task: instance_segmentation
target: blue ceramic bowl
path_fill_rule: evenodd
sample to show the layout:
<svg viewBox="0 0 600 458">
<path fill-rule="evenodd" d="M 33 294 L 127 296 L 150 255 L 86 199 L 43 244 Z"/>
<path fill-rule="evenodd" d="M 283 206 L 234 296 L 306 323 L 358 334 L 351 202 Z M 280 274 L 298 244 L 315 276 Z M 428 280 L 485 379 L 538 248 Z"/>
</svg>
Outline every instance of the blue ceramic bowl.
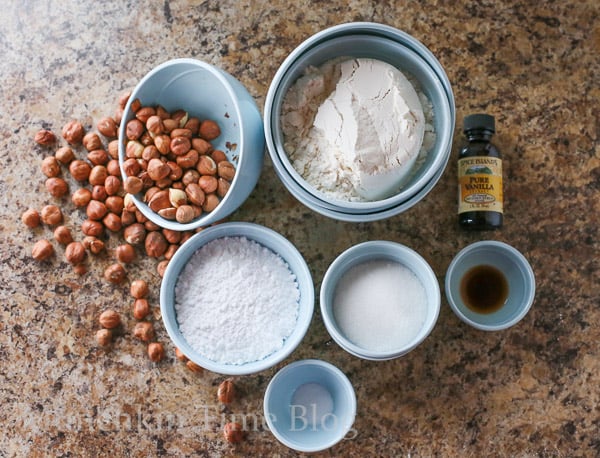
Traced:
<svg viewBox="0 0 600 458">
<path fill-rule="evenodd" d="M 496 331 L 506 329 L 516 324 L 526 316 L 533 303 L 535 295 L 535 278 L 532 268 L 527 260 L 517 249 L 505 243 L 497 241 L 480 241 L 467 246 L 458 253 L 448 267 L 445 279 L 445 291 L 448 302 L 455 314 L 464 322 L 480 330 L 489 331 Z M 461 295 L 460 287 L 462 278 L 472 267 L 488 265 L 496 268 L 505 275 L 508 285 L 508 296 L 503 306 L 491 313 L 479 313 L 466 306 Z"/>
<path fill-rule="evenodd" d="M 229 191 L 214 210 L 204 214 L 189 223 L 183 224 L 163 218 L 149 208 L 144 202 L 142 194 L 133 196 L 136 207 L 150 220 L 161 227 L 181 231 L 204 227 L 221 220 L 236 210 L 247 198 L 255 187 L 263 166 L 265 141 L 261 115 L 253 98 L 241 83 L 225 71 L 199 60 L 187 58 L 169 60 L 156 67 L 143 77 L 134 89 L 125 108 L 119 131 L 119 160 L 121 165 L 125 158 L 125 131 L 127 122 L 135 117 L 130 104 L 138 98 L 144 106 L 162 105 L 168 112 L 181 108 L 197 118 L 215 120 L 221 128 L 221 135 L 212 142 L 215 148 L 223 150 L 237 169 Z M 235 149 L 228 147 L 231 143 L 237 145 Z M 125 175 L 122 169 L 123 179 Z"/>
<path fill-rule="evenodd" d="M 439 284 L 435 274 L 427 262 L 417 252 L 399 243 L 386 241 L 369 241 L 351 247 L 338 256 L 331 264 L 326 272 L 321 285 L 320 296 L 320 308 L 324 323 L 330 335 L 343 349 L 356 356 L 364 359 L 381 361 L 396 358 L 404 355 L 416 348 L 429 335 L 436 323 L 439 314 L 441 298 Z M 403 265 L 412 271 L 420 281 L 425 290 L 427 301 L 425 319 L 421 327 L 412 340 L 401 347 L 386 351 L 378 351 L 364 348 L 346 336 L 336 321 L 333 306 L 338 283 L 347 271 L 353 267 L 366 262 L 376 260 L 389 260 Z"/>
<path fill-rule="evenodd" d="M 264 395 L 264 414 L 270 430 L 279 441 L 288 447 L 298 451 L 309 453 L 324 450 L 331 447 L 340 441 L 350 432 L 356 413 L 356 399 L 353 387 L 347 377 L 337 368 L 329 363 L 318 360 L 302 360 L 290 364 L 279 371 L 270 382 Z"/>
<path fill-rule="evenodd" d="M 446 165 L 451 151 L 455 120 L 455 109 L 453 93 L 448 79 L 441 65 L 430 51 L 415 38 L 395 28 L 381 24 L 361 22 L 338 25 L 319 32 L 300 44 L 284 61 L 277 72 L 270 86 L 265 103 L 264 120 L 267 147 L 277 174 L 289 191 L 301 202 L 317 212 L 336 219 L 354 221 L 371 221 L 388 217 L 400 213 L 421 199 L 438 180 Z M 349 202 L 329 198 L 305 181 L 291 164 L 283 145 L 283 135 L 280 123 L 281 108 L 286 92 L 308 66 L 318 66 L 327 61 L 341 56 L 368 57 L 385 61 L 414 77 L 433 105 L 436 142 L 425 159 L 397 193 L 387 198 L 370 202 Z M 421 192 L 428 186 L 427 192 Z"/>
<path fill-rule="evenodd" d="M 236 223 L 232 222 L 214 226 L 199 232 L 182 245 L 170 261 L 163 277 L 160 293 L 160 303 L 162 319 L 168 334 L 175 346 L 181 350 L 190 360 L 204 368 L 216 373 L 231 375 L 244 375 L 262 371 L 273 366 L 289 356 L 300 343 L 309 327 L 314 309 L 314 287 L 310 271 L 303 257 L 289 241 L 278 233 L 268 228 L 253 223 Z M 223 237 L 244 237 L 257 242 L 281 257 L 287 264 L 291 272 L 295 275 L 300 294 L 296 326 L 291 335 L 285 340 L 282 348 L 261 360 L 239 365 L 218 363 L 204 356 L 190 345 L 180 331 L 175 308 L 175 287 L 180 274 L 190 258 L 197 250 L 209 242 Z"/>
</svg>

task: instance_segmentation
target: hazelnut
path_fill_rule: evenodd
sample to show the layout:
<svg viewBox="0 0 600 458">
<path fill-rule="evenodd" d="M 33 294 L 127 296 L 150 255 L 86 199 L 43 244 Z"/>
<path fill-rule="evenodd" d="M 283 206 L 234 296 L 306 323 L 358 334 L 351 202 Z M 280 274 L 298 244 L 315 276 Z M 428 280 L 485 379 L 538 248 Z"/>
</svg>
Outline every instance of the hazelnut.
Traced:
<svg viewBox="0 0 600 458">
<path fill-rule="evenodd" d="M 198 162 L 199 158 L 199 155 L 197 151 L 191 148 L 187 153 L 176 157 L 176 163 L 183 169 L 194 168 Z"/>
<path fill-rule="evenodd" d="M 92 200 L 93 200 L 104 202 L 108 195 L 104 186 L 102 185 L 94 185 L 92 189 Z"/>
<path fill-rule="evenodd" d="M 188 129 L 191 131 L 192 135 L 197 135 L 199 130 L 200 123 L 200 119 L 193 117 L 189 117 L 187 122 L 185 123 L 184 128 Z"/>
<path fill-rule="evenodd" d="M 60 224 L 63 220 L 63 216 L 60 208 L 54 205 L 47 205 L 42 208 L 41 213 L 41 219 L 45 224 L 50 225 L 56 225 Z"/>
<path fill-rule="evenodd" d="M 160 190 L 152 195 L 151 199 L 149 200 L 148 205 L 155 213 L 162 209 L 170 207 L 171 205 L 169 198 L 169 194 L 167 190 Z"/>
<path fill-rule="evenodd" d="M 191 142 L 189 138 L 183 136 L 173 137 L 170 143 L 170 150 L 174 155 L 179 156 L 187 153 L 191 148 Z"/>
<path fill-rule="evenodd" d="M 90 174 L 92 168 L 88 163 L 82 160 L 77 159 L 72 161 L 69 165 L 69 171 L 75 180 L 82 182 L 87 180 Z"/>
<path fill-rule="evenodd" d="M 160 117 L 162 120 L 170 118 L 170 114 L 169 113 L 163 106 L 159 105 L 156 108 L 156 115 Z"/>
<path fill-rule="evenodd" d="M 191 222 L 195 217 L 195 212 L 191 205 L 182 205 L 177 208 L 175 217 L 176 221 L 183 224 Z"/>
<path fill-rule="evenodd" d="M 169 118 L 165 119 L 163 119 L 163 123 L 165 132 L 169 133 L 173 130 L 179 127 L 179 123 L 176 120 Z"/>
<path fill-rule="evenodd" d="M 119 263 L 115 263 L 107 267 L 104 272 L 104 277 L 109 283 L 119 284 L 123 282 L 126 276 L 126 272 L 123 266 Z"/>
<path fill-rule="evenodd" d="M 235 169 L 232 163 L 228 161 L 220 161 L 217 166 L 219 176 L 229 181 L 232 181 L 234 177 L 235 173 Z"/>
<path fill-rule="evenodd" d="M 68 186 L 67 182 L 63 179 L 59 177 L 50 177 L 45 182 L 45 186 L 48 192 L 55 198 L 59 198 L 65 195 L 68 191 Z"/>
<path fill-rule="evenodd" d="M 52 144 L 56 141 L 56 139 L 55 135 L 52 131 L 45 129 L 41 129 L 35 134 L 34 141 L 39 144 L 45 146 Z"/>
<path fill-rule="evenodd" d="M 144 106 L 146 107 L 141 107 L 135 114 L 136 118 L 142 122 L 142 123 L 146 124 L 148 119 L 152 116 L 156 114 L 156 111 L 154 107 L 148 106 Z"/>
<path fill-rule="evenodd" d="M 177 231 L 169 229 L 163 229 L 162 232 L 165 238 L 169 243 L 174 244 L 178 244 L 180 241 L 182 237 L 182 233 L 179 231 Z"/>
<path fill-rule="evenodd" d="M 59 161 L 53 156 L 48 156 L 43 159 L 41 167 L 42 173 L 48 177 L 57 177 L 60 173 L 60 168 Z"/>
<path fill-rule="evenodd" d="M 217 392 L 217 396 L 218 400 L 222 403 L 227 404 L 231 403 L 234 399 L 235 395 L 235 386 L 232 379 L 225 379 L 219 386 Z"/>
<path fill-rule="evenodd" d="M 176 215 L 177 209 L 174 207 L 169 207 L 167 208 L 161 209 L 157 212 L 159 216 L 168 220 L 172 220 L 172 221 L 176 219 Z"/>
<path fill-rule="evenodd" d="M 107 164 L 109 160 L 109 156 L 106 150 L 101 149 L 97 149 L 97 150 L 90 151 L 87 156 L 87 159 L 94 165 L 105 165 Z"/>
<path fill-rule="evenodd" d="M 135 319 L 141 320 L 147 317 L 150 312 L 149 302 L 144 298 L 139 298 L 134 301 L 133 308 L 133 315 Z"/>
<path fill-rule="evenodd" d="M 161 229 L 162 228 L 155 223 L 149 220 L 148 220 L 144 222 L 144 226 L 146 230 L 150 232 L 155 231 L 160 231 Z"/>
<path fill-rule="evenodd" d="M 185 188 L 185 192 L 190 203 L 195 205 L 202 206 L 205 200 L 205 194 L 201 187 L 196 183 L 189 183 Z"/>
<path fill-rule="evenodd" d="M 122 197 L 115 195 L 109 195 L 106 199 L 104 203 L 108 210 L 113 213 L 118 215 L 121 214 L 124 208 L 124 200 Z"/>
<path fill-rule="evenodd" d="M 179 127 L 174 129 L 170 132 L 170 136 L 171 138 L 180 137 L 185 137 L 191 140 L 192 136 L 192 131 L 189 129 L 183 127 Z"/>
<path fill-rule="evenodd" d="M 105 204 L 97 200 L 91 200 L 88 204 L 86 208 L 86 213 L 89 219 L 98 221 L 102 219 L 106 214 L 108 210 L 105 205 Z"/>
<path fill-rule="evenodd" d="M 188 360 L 188 359 L 179 348 L 176 347 L 175 349 L 175 353 L 176 357 L 179 361 L 187 362 Z"/>
<path fill-rule="evenodd" d="M 106 329 L 113 329 L 117 327 L 121 324 L 121 319 L 119 313 L 114 310 L 110 309 L 101 313 L 99 318 L 99 322 L 102 327 Z"/>
<path fill-rule="evenodd" d="M 207 155 L 202 155 L 204 156 L 200 156 L 197 164 L 196 169 L 201 175 L 216 175 L 217 171 L 217 165 L 211 157 Z"/>
<path fill-rule="evenodd" d="M 166 251 L 168 247 L 168 243 L 164 237 L 161 232 L 155 231 L 150 233 L 146 236 L 145 243 L 145 249 L 148 256 L 157 258 L 162 256 Z"/>
<path fill-rule="evenodd" d="M 157 148 L 152 144 L 153 145 L 146 146 L 142 152 L 142 156 L 141 156 L 145 161 L 149 161 L 154 158 L 159 158 L 162 156 L 161 155 Z"/>
<path fill-rule="evenodd" d="M 104 182 L 104 186 L 106 190 L 106 192 L 109 196 L 113 196 L 117 194 L 119 191 L 121 187 L 121 181 L 117 176 L 111 175 L 109 174 L 106 178 Z M 108 173 L 108 168 L 107 171 Z"/>
<path fill-rule="evenodd" d="M 51 243 L 47 239 L 38 240 L 34 245 L 32 249 L 32 256 L 35 260 L 42 261 L 47 259 L 51 257 L 54 253 L 54 249 Z"/>
<path fill-rule="evenodd" d="M 141 102 L 138 98 L 137 98 L 133 100 L 130 105 L 130 109 L 135 113 L 142 107 Z"/>
<path fill-rule="evenodd" d="M 82 143 L 85 149 L 89 152 L 95 150 L 102 149 L 103 146 L 100 137 L 94 132 L 89 132 L 83 136 Z"/>
<path fill-rule="evenodd" d="M 99 346 L 105 347 L 111 344 L 113 336 L 112 335 L 112 331 L 109 329 L 101 329 L 96 332 L 95 338 Z"/>
<path fill-rule="evenodd" d="M 117 125 L 115 121 L 112 117 L 103 117 L 97 124 L 97 128 L 100 133 L 104 136 L 110 138 L 117 137 Z"/>
<path fill-rule="evenodd" d="M 122 244 L 116 247 L 115 253 L 117 260 L 123 263 L 132 263 L 136 256 L 135 250 L 133 246 L 127 243 L 128 244 Z"/>
<path fill-rule="evenodd" d="M 167 248 L 167 250 L 164 255 L 164 256 L 166 260 L 170 260 L 174 255 L 178 249 L 180 245 L 172 244 Z"/>
<path fill-rule="evenodd" d="M 157 272 L 162 279 L 164 276 L 164 274 L 169 263 L 169 260 L 163 260 L 158 263 L 156 268 Z"/>
<path fill-rule="evenodd" d="M 167 164 L 168 165 L 170 169 L 170 173 L 167 177 L 173 181 L 177 181 L 180 180 L 183 174 L 183 170 L 182 169 L 176 162 L 172 161 L 168 161 Z"/>
<path fill-rule="evenodd" d="M 105 246 L 104 242 L 96 237 L 92 236 L 86 236 L 82 242 L 85 248 L 89 250 L 94 254 L 98 254 L 103 251 Z"/>
<path fill-rule="evenodd" d="M 60 147 L 55 153 L 55 157 L 60 163 L 65 164 L 65 165 L 70 163 L 71 161 L 75 159 L 75 156 L 73 151 L 70 147 L 64 146 L 65 147 Z"/>
<path fill-rule="evenodd" d="M 81 229 L 84 234 L 88 236 L 98 237 L 102 235 L 104 231 L 104 228 L 101 222 L 89 219 L 84 221 L 81 226 Z"/>
<path fill-rule="evenodd" d="M 200 123 L 199 129 L 199 136 L 206 140 L 210 141 L 218 137 L 221 133 L 220 129 L 218 125 L 215 121 L 211 120 L 205 120 Z"/>
<path fill-rule="evenodd" d="M 127 141 L 125 154 L 127 158 L 132 158 L 137 159 L 141 158 L 144 150 L 144 145 L 138 141 L 133 140 L 128 142 Z"/>
<path fill-rule="evenodd" d="M 105 180 L 108 176 L 108 173 L 104 165 L 95 165 L 91 170 L 89 175 L 88 180 L 91 185 L 104 185 Z"/>
<path fill-rule="evenodd" d="M 131 95 L 131 91 L 126 91 L 120 95 L 118 99 L 118 106 L 123 109 L 124 109 Z"/>
<path fill-rule="evenodd" d="M 220 201 L 217 195 L 212 193 L 211 194 L 207 194 L 206 197 L 204 204 L 202 206 L 203 211 L 207 212 L 211 212 L 212 211 L 219 205 Z"/>
<path fill-rule="evenodd" d="M 187 197 L 186 193 L 182 190 L 171 188 L 168 191 L 169 200 L 172 206 L 174 207 L 178 207 L 187 203 Z"/>
<path fill-rule="evenodd" d="M 144 132 L 144 126 L 142 122 L 138 119 L 134 118 L 127 122 L 126 127 L 126 138 L 130 140 L 138 140 Z"/>
<path fill-rule="evenodd" d="M 72 194 L 71 199 L 73 203 L 76 207 L 83 207 L 88 205 L 92 198 L 92 193 L 89 189 L 85 188 L 79 188 Z"/>
<path fill-rule="evenodd" d="M 202 175 L 198 181 L 198 184 L 202 190 L 206 193 L 212 193 L 216 191 L 218 186 L 218 181 L 215 176 L 207 175 Z"/>
<path fill-rule="evenodd" d="M 119 178 L 121 177 L 121 172 L 118 160 L 116 159 L 110 159 L 106 165 L 109 175 Z"/>
<path fill-rule="evenodd" d="M 231 186 L 230 182 L 222 178 L 218 179 L 217 191 L 217 195 L 221 198 L 223 198 L 228 192 Z"/>
<path fill-rule="evenodd" d="M 151 322 L 146 321 L 142 321 L 135 324 L 133 332 L 134 336 L 141 340 L 145 342 L 149 342 L 154 339 L 155 334 L 153 326 Z"/>
<path fill-rule="evenodd" d="M 57 242 L 63 245 L 67 245 L 74 241 L 70 230 L 68 227 L 62 225 L 57 227 L 54 231 L 54 237 Z"/>
<path fill-rule="evenodd" d="M 62 131 L 62 136 L 69 144 L 74 145 L 81 143 L 85 132 L 82 124 L 79 121 L 73 120 L 63 126 Z"/>
<path fill-rule="evenodd" d="M 182 127 L 186 123 L 189 118 L 189 117 L 188 113 L 184 110 L 182 109 L 178 109 L 171 114 L 171 119 L 176 122 L 178 127 Z"/>
<path fill-rule="evenodd" d="M 210 153 L 211 158 L 217 163 L 217 164 L 223 161 L 227 161 L 228 160 L 226 154 L 221 150 L 215 150 Z"/>
<path fill-rule="evenodd" d="M 143 280 L 134 280 L 130 286 L 130 291 L 131 295 L 135 298 L 143 298 L 147 296 L 149 290 L 147 282 Z"/>
<path fill-rule="evenodd" d="M 154 137 L 154 136 L 162 134 L 164 131 L 164 125 L 162 120 L 159 115 L 154 115 L 149 117 L 146 121 L 146 128 L 150 135 Z"/>
<path fill-rule="evenodd" d="M 124 183 L 124 189 L 127 193 L 132 194 L 136 194 L 142 191 L 143 187 L 143 182 L 139 177 L 135 176 L 128 176 Z"/>
<path fill-rule="evenodd" d="M 151 179 L 157 181 L 167 177 L 170 174 L 171 170 L 167 164 L 161 160 L 156 158 L 152 158 L 148 163 L 147 172 Z"/>
<path fill-rule="evenodd" d="M 140 171 L 141 171 L 141 167 L 139 163 L 133 158 L 127 158 L 123 163 L 123 169 L 125 173 L 125 175 L 129 177 L 133 176 L 137 176 Z"/>
<path fill-rule="evenodd" d="M 241 424 L 236 422 L 229 422 L 225 424 L 223 433 L 226 441 L 232 443 L 238 443 L 242 441 L 244 437 L 244 433 L 243 428 Z"/>
<path fill-rule="evenodd" d="M 141 243 L 145 240 L 146 236 L 146 230 L 143 224 L 139 223 L 134 223 L 125 228 L 123 235 L 127 243 L 135 245 Z"/>
<path fill-rule="evenodd" d="M 203 372 L 203 368 L 190 360 L 189 359 L 186 363 L 186 367 L 191 371 L 195 373 L 201 373 Z"/>
<path fill-rule="evenodd" d="M 162 155 L 166 155 L 170 152 L 170 148 L 171 140 L 169 136 L 165 134 L 163 134 L 155 136 L 154 141 L 155 146 L 157 149 Z"/>
<path fill-rule="evenodd" d="M 149 359 L 153 362 L 157 362 L 161 361 L 164 357 L 164 349 L 162 345 L 162 344 L 155 342 L 148 344 L 148 348 L 147 351 Z"/>
<path fill-rule="evenodd" d="M 66 246 L 65 253 L 65 257 L 68 262 L 73 265 L 76 265 L 82 262 L 85 258 L 86 253 L 85 248 L 81 242 L 71 242 Z"/>
<path fill-rule="evenodd" d="M 107 229 L 112 232 L 118 232 L 122 227 L 122 226 L 120 218 L 117 214 L 110 212 L 106 214 L 102 220 L 103 223 L 106 228 Z"/>
<path fill-rule="evenodd" d="M 123 209 L 121 213 L 121 221 L 123 226 L 128 226 L 134 223 L 135 223 L 136 219 L 135 218 L 135 214 L 125 209 Z"/>
<path fill-rule="evenodd" d="M 204 139 L 200 138 L 193 138 L 192 141 L 192 148 L 197 151 L 199 155 L 203 155 L 208 153 L 208 152 L 212 150 L 212 146 L 209 142 Z"/>
<path fill-rule="evenodd" d="M 23 224 L 30 228 L 34 228 L 40 225 L 41 221 L 40 215 L 38 211 L 34 209 L 30 208 L 23 213 L 21 217 Z"/>
<path fill-rule="evenodd" d="M 107 151 L 110 157 L 115 160 L 118 160 L 118 158 L 119 140 L 115 138 L 115 140 L 110 141 L 107 146 Z"/>
</svg>

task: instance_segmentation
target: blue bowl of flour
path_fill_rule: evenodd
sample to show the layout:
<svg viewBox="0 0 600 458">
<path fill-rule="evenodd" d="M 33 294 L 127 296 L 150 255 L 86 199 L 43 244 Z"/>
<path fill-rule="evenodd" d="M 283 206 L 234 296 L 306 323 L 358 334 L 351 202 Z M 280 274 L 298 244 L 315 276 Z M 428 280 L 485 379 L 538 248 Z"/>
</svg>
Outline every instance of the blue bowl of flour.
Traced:
<svg viewBox="0 0 600 458">
<path fill-rule="evenodd" d="M 310 271 L 303 257 L 290 241 L 271 229 L 252 223 L 233 222 L 214 226 L 199 232 L 182 245 L 170 261 L 163 278 L 160 293 L 160 303 L 163 323 L 174 345 L 191 361 L 212 372 L 229 375 L 245 375 L 266 370 L 288 357 L 301 342 L 310 324 L 314 307 L 314 287 Z"/>
</svg>

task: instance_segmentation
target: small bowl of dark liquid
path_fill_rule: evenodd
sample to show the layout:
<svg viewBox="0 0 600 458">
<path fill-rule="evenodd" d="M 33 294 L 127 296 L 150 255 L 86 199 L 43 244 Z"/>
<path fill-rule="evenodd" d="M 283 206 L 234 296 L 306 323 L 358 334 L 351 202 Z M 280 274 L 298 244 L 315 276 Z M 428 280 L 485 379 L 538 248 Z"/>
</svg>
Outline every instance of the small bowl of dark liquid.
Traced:
<svg viewBox="0 0 600 458">
<path fill-rule="evenodd" d="M 493 331 L 509 328 L 519 322 L 528 312 L 533 302 L 535 294 L 535 279 L 533 271 L 528 261 L 518 250 L 507 244 L 495 241 L 481 241 L 469 245 L 457 254 L 448 268 L 445 280 L 445 290 L 448 301 L 455 314 L 463 321 L 480 330 Z"/>
</svg>

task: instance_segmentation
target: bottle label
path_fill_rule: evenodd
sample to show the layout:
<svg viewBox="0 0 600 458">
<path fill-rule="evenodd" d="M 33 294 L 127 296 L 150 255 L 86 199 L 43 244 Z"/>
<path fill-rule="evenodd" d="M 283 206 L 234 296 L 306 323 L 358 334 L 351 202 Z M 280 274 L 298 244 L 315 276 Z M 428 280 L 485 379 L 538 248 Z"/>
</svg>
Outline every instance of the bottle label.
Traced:
<svg viewBox="0 0 600 458">
<path fill-rule="evenodd" d="M 500 158 L 485 156 L 473 156 L 464 158 L 458 159 L 459 203 L 458 213 L 474 211 L 493 211 L 503 213 L 502 168 L 502 161 Z"/>
</svg>

